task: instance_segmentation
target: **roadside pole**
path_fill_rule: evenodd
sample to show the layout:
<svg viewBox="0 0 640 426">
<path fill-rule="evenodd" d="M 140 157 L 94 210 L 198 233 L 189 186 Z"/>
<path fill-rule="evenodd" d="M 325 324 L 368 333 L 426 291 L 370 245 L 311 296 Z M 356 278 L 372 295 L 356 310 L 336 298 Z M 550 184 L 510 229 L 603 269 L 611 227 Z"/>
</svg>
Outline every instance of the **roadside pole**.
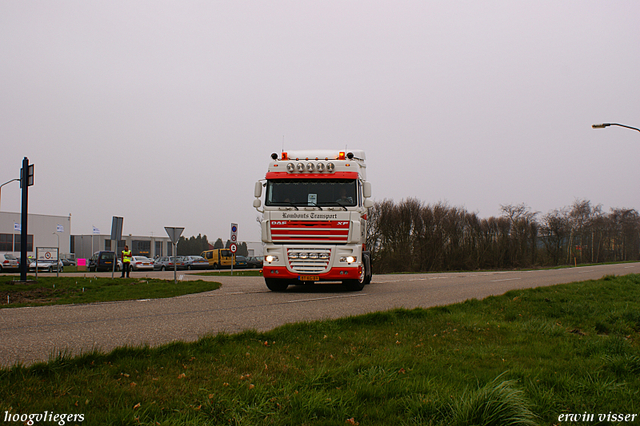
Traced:
<svg viewBox="0 0 640 426">
<path fill-rule="evenodd" d="M 185 227 L 165 227 L 165 230 L 171 241 L 173 245 L 174 267 L 174 284 L 177 284 L 177 244 L 182 233 Z"/>
<path fill-rule="evenodd" d="M 21 246 L 20 281 L 25 282 L 27 279 L 27 273 L 29 268 L 27 255 L 28 241 L 27 222 L 28 224 L 28 187 L 33 185 L 34 181 L 34 164 L 30 165 L 27 157 L 24 157 L 22 165 L 20 178 L 22 193 L 21 220 Z"/>
<path fill-rule="evenodd" d="M 233 274 L 233 268 L 235 261 L 235 255 L 237 251 L 237 246 L 235 243 L 231 243 L 229 249 L 232 254 L 231 271 L 231 277 Z"/>
<path fill-rule="evenodd" d="M 229 249 L 230 250 L 232 254 L 231 269 L 230 275 L 232 276 L 233 274 L 233 268 L 235 261 L 235 254 L 237 250 L 237 242 L 238 224 L 236 223 L 231 223 L 231 227 L 230 238 L 231 243 Z"/>
<path fill-rule="evenodd" d="M 114 279 L 115 270 L 117 265 L 118 259 L 118 241 L 120 241 L 122 237 L 123 221 L 122 217 L 113 216 L 112 221 L 111 236 L 111 240 L 114 240 L 115 244 L 114 253 L 114 259 L 112 269 L 112 279 Z"/>
</svg>

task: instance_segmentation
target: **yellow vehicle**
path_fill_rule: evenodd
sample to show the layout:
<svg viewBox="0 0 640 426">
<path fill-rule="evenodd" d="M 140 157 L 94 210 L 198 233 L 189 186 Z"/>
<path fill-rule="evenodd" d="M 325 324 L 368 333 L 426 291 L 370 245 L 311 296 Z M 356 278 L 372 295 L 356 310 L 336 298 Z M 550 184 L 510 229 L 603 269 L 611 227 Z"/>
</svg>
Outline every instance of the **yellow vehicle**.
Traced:
<svg viewBox="0 0 640 426">
<path fill-rule="evenodd" d="M 223 249 L 216 249 L 204 251 L 200 254 L 209 262 L 209 266 L 214 269 L 223 268 L 230 268 L 234 262 L 234 256 L 228 248 Z"/>
</svg>

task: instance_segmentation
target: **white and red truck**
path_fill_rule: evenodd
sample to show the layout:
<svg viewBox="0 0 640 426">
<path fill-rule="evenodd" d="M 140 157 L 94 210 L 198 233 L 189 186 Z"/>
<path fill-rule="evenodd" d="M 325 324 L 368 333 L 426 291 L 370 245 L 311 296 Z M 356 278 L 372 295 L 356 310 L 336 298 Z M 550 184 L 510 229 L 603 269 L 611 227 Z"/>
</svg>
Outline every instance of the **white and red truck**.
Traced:
<svg viewBox="0 0 640 426">
<path fill-rule="evenodd" d="M 371 196 L 371 185 L 366 179 L 365 152 L 360 150 L 343 151 L 333 150 L 307 150 L 276 153 L 272 154 L 265 180 L 256 181 L 253 206 L 262 214 L 261 229 L 264 252 L 263 274 L 267 287 L 273 291 L 284 291 L 289 285 L 340 281 L 350 290 L 359 291 L 372 280 L 371 257 L 366 245 L 367 210 L 374 205 Z M 264 187 L 264 203 L 261 201 Z"/>
</svg>

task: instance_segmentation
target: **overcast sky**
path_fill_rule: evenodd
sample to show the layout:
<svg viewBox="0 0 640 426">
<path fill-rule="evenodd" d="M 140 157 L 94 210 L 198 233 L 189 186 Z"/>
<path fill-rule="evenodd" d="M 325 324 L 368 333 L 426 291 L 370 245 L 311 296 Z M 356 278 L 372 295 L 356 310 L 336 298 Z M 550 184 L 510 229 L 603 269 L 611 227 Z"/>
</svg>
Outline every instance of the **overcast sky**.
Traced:
<svg viewBox="0 0 640 426">
<path fill-rule="evenodd" d="M 238 222 L 240 241 L 260 241 L 257 213 L 252 207 L 254 182 L 264 177 L 271 152 L 299 149 L 364 149 L 375 200 L 416 198 L 428 204 L 443 202 L 487 217 L 500 215 L 500 205 L 525 203 L 543 214 L 585 198 L 604 207 L 640 208 L 640 133 L 623 128 L 591 129 L 593 123 L 614 122 L 640 127 L 640 1 L 596 1 L 450 1 L 233 1 L 56 1 L 0 0 L 0 184 L 17 177 L 25 155 L 35 166 L 35 184 L 29 190 L 29 213 L 71 216 L 72 234 L 91 234 L 93 225 L 109 235 L 112 216 L 124 216 L 124 234 L 165 235 L 164 226 L 185 226 L 184 235 L 228 239 L 230 222 Z M 20 186 L 15 182 L 2 188 L 1 211 L 20 212 Z"/>
</svg>

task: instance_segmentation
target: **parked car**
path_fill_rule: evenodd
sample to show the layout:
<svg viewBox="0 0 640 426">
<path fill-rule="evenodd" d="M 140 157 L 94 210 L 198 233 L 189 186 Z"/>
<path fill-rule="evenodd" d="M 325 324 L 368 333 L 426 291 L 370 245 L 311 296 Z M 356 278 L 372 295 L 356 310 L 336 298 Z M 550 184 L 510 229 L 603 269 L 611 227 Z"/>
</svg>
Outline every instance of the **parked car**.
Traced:
<svg viewBox="0 0 640 426">
<path fill-rule="evenodd" d="M 114 251 L 100 251 L 94 253 L 89 260 L 88 266 L 88 270 L 92 272 L 100 271 L 104 271 L 108 272 L 113 270 L 114 260 L 116 259 Z M 116 271 L 120 270 L 119 260 L 116 264 Z"/>
<path fill-rule="evenodd" d="M 184 259 L 185 267 L 190 270 L 195 269 L 209 269 L 209 262 L 201 256 L 185 256 Z"/>
<path fill-rule="evenodd" d="M 182 257 L 178 257 L 172 256 L 171 257 L 167 256 L 163 256 L 159 258 L 154 262 L 154 270 L 172 270 L 176 269 L 180 270 L 186 268 Z"/>
<path fill-rule="evenodd" d="M 235 259 L 234 268 L 248 268 L 247 259 L 245 256 L 235 256 Z"/>
<path fill-rule="evenodd" d="M 61 259 L 61 260 L 64 266 L 76 266 L 76 259 L 66 258 Z"/>
<path fill-rule="evenodd" d="M 144 256 L 132 256 L 131 263 L 131 269 L 136 271 L 141 270 L 154 270 L 154 261 Z"/>
<path fill-rule="evenodd" d="M 32 260 L 29 266 L 29 271 L 35 271 L 37 266 L 37 271 L 52 272 L 63 272 L 64 266 L 62 260 L 46 260 L 41 259 L 37 260 Z"/>
<path fill-rule="evenodd" d="M 262 268 L 263 266 L 263 256 L 256 256 L 252 257 L 248 257 L 247 260 L 247 264 L 248 268 Z"/>
<path fill-rule="evenodd" d="M 16 257 L 9 253 L 0 253 L 0 272 L 11 271 L 15 271 L 19 270 L 19 262 Z"/>
</svg>

